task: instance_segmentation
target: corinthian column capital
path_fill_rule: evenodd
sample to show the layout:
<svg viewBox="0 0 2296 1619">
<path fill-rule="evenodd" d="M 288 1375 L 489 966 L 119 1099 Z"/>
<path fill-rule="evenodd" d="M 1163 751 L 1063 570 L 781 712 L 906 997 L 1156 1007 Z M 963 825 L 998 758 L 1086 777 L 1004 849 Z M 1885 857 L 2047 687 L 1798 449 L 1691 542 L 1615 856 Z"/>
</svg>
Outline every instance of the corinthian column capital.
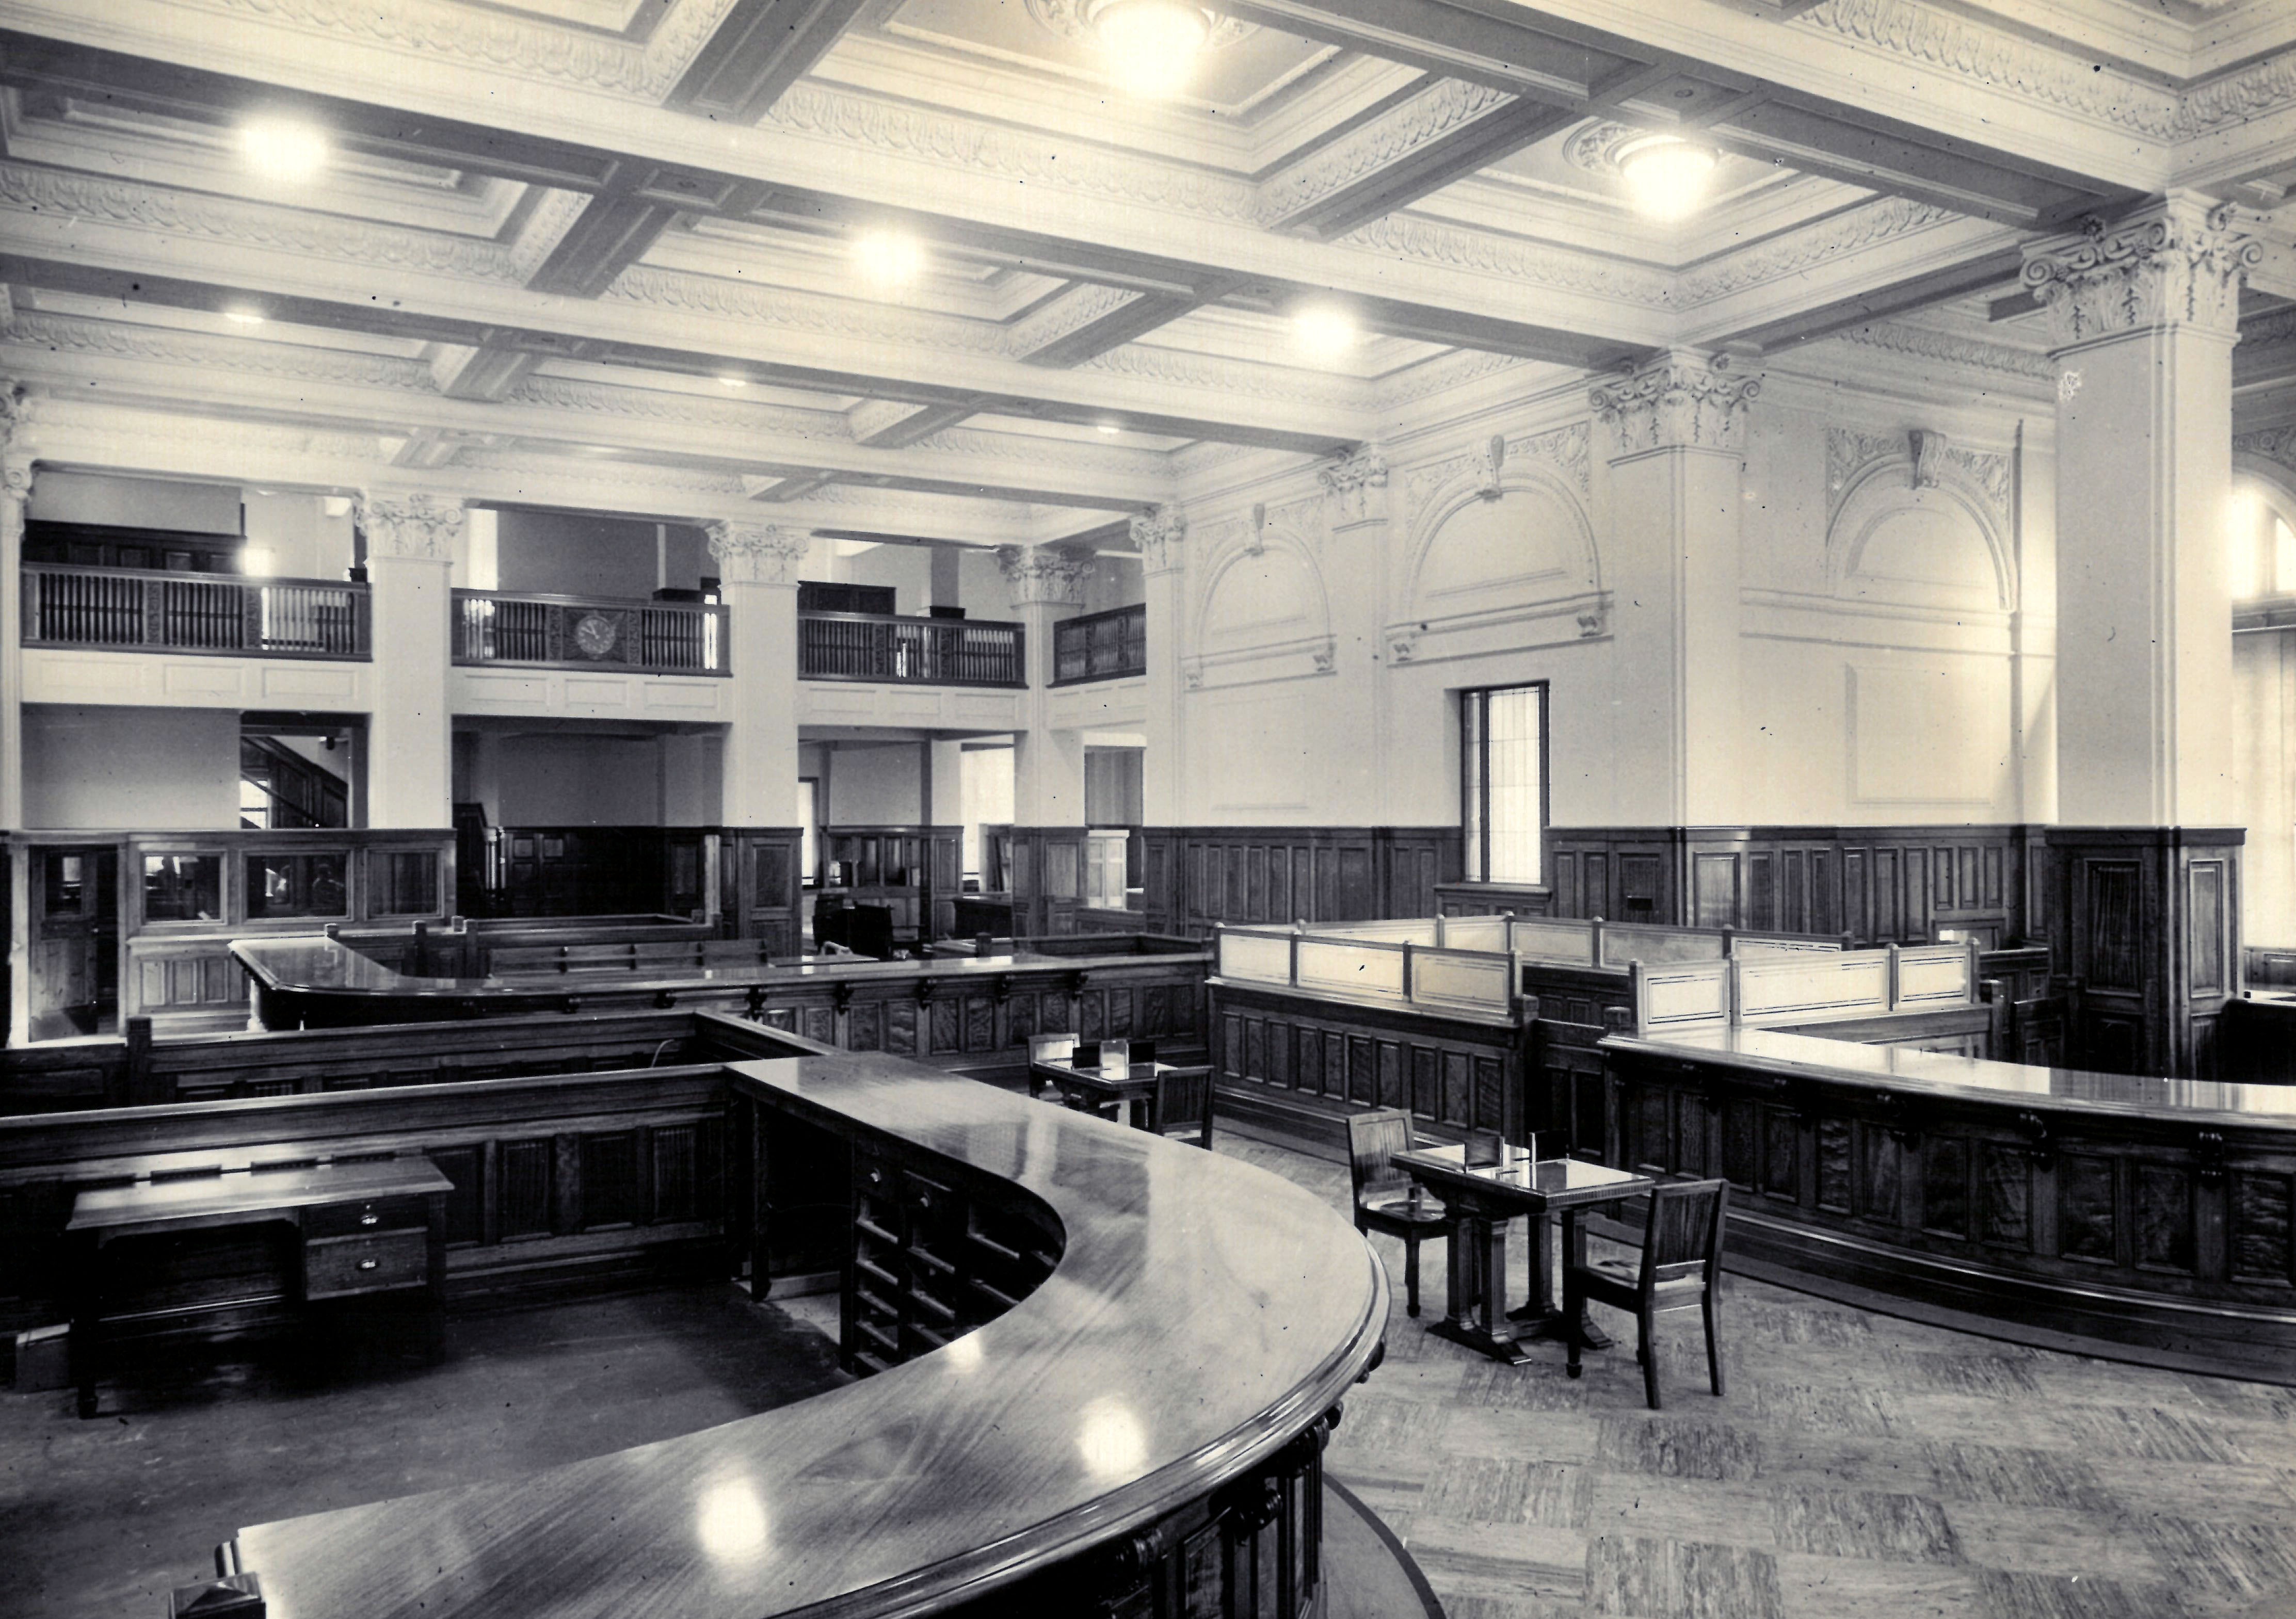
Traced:
<svg viewBox="0 0 2296 1619">
<path fill-rule="evenodd" d="M 2174 327 L 2194 328 L 2230 337 L 2237 335 L 2240 293 L 2247 271 L 2263 258 L 2264 243 L 2236 229 L 2234 207 L 2177 192 L 2111 225 L 2091 217 L 2079 232 L 2045 240 L 2026 248 L 2022 282 L 2048 308 L 2054 349 L 2060 351 L 2136 332 Z"/>
<path fill-rule="evenodd" d="M 1173 572 L 1184 567 L 1186 525 L 1183 512 L 1177 506 L 1167 504 L 1131 519 L 1131 535 L 1138 548 L 1144 573 L 1152 575 Z"/>
<path fill-rule="evenodd" d="M 463 504 L 459 498 L 422 493 L 386 495 L 363 492 L 356 498 L 355 515 L 357 527 L 365 536 L 367 557 L 452 561 L 455 540 L 463 531 L 465 519 Z"/>
<path fill-rule="evenodd" d="M 996 554 L 1000 568 L 1011 589 L 1011 601 L 1014 609 L 1040 605 L 1070 607 L 1082 606 L 1086 584 L 1095 563 L 1090 552 L 1079 553 L 1059 545 L 1021 546 L 998 546 Z"/>
<path fill-rule="evenodd" d="M 794 586 L 811 541 L 808 533 L 782 525 L 715 520 L 708 525 L 709 552 L 720 565 L 722 579 L 729 583 Z"/>
<path fill-rule="evenodd" d="M 1636 368 L 1621 380 L 1596 386 L 1589 394 L 1593 410 L 1613 432 L 1617 456 L 1662 449 L 1697 448 L 1734 452 L 1742 450 L 1749 407 L 1760 392 L 1760 378 L 1740 370 L 1731 355 L 1669 348 Z"/>
</svg>

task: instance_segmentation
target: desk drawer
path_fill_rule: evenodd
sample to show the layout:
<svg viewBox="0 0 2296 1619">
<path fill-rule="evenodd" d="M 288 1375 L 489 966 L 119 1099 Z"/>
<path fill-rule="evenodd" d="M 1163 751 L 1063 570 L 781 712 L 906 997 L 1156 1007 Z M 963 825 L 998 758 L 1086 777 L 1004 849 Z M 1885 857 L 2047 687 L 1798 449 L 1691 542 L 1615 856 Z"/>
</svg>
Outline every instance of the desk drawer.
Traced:
<svg viewBox="0 0 2296 1619">
<path fill-rule="evenodd" d="M 429 1280 L 428 1232 L 422 1230 L 382 1231 L 373 1235 L 324 1238 L 307 1240 L 304 1248 L 306 1297 L 314 1300 L 422 1286 Z"/>
<path fill-rule="evenodd" d="M 301 1220 L 307 1235 L 316 1238 L 370 1234 L 379 1231 L 425 1225 L 427 1219 L 426 1201 L 420 1197 L 377 1198 L 313 1207 L 305 1212 Z"/>
</svg>

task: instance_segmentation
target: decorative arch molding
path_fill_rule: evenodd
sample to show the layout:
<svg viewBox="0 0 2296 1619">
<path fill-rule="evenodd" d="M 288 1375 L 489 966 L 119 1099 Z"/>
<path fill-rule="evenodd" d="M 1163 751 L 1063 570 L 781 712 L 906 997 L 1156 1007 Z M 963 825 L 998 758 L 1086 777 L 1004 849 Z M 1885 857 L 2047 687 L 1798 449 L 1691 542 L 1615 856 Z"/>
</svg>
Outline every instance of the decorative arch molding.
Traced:
<svg viewBox="0 0 2296 1619">
<path fill-rule="evenodd" d="M 1989 579 L 1963 588 L 1989 589 L 1993 610 L 2013 612 L 2020 593 L 2010 532 L 2008 457 L 1952 446 L 1940 435 L 1918 431 L 1893 439 L 1830 428 L 1828 435 L 1830 516 L 1824 546 L 1827 589 L 1835 598 L 1850 599 L 1873 542 L 1890 520 L 1908 514 L 1948 511 L 1967 519 L 1983 544 Z M 1962 605 L 1948 599 L 1955 585 L 1940 583 L 1931 601 L 1908 596 L 1876 603 L 1919 609 Z"/>
<path fill-rule="evenodd" d="M 1399 594 L 1400 612 L 1386 627 L 1384 639 L 1390 664 L 1420 663 L 1507 650 L 1526 650 L 1608 636 L 1610 596 L 1602 585 L 1600 552 L 1580 488 L 1574 487 L 1567 466 L 1517 456 L 1496 440 L 1482 454 L 1449 464 L 1443 481 L 1415 491 L 1414 515 Z M 1494 607 L 1444 611 L 1428 600 L 1426 576 L 1447 527 L 1463 512 L 1506 501 L 1511 496 L 1527 496 L 1565 520 L 1562 544 L 1556 549 L 1574 564 L 1551 570 L 1566 587 L 1556 593 L 1533 594 Z M 1524 576 L 1523 583 L 1535 586 L 1539 576 Z"/>
<path fill-rule="evenodd" d="M 1313 511 L 1321 500 L 1310 500 L 1270 514 L 1265 507 L 1256 507 L 1249 517 L 1214 525 L 1208 532 L 1210 545 L 1201 589 L 1194 603 L 1181 669 L 1187 689 L 1193 690 L 1331 675 L 1336 671 L 1336 645 L 1329 588 L 1320 568 Z M 1208 640 L 1222 588 L 1239 568 L 1262 563 L 1270 554 L 1292 565 L 1303 576 L 1307 588 L 1301 605 L 1311 627 L 1307 634 L 1248 646 L 1212 647 Z"/>
</svg>

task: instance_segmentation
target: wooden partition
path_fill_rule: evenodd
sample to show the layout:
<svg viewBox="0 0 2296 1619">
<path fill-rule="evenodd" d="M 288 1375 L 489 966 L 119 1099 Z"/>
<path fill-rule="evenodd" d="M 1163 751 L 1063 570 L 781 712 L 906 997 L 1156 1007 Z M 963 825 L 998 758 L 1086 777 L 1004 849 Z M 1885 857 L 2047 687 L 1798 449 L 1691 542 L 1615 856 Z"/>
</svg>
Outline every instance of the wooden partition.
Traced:
<svg viewBox="0 0 2296 1619">
<path fill-rule="evenodd" d="M 890 911 L 897 937 L 927 940 L 955 935 L 955 902 L 962 888 L 962 826 L 847 824 L 824 827 L 821 846 L 828 866 L 823 874 L 823 892 L 836 891 L 851 904 L 882 906 Z"/>
<path fill-rule="evenodd" d="M 1218 925 L 1317 923 L 1433 916 L 1436 885 L 1457 879 L 1464 854 L 1457 828 L 1151 827 L 1143 830 L 1144 904 L 1152 933 L 1204 938 Z"/>
<path fill-rule="evenodd" d="M 709 849 L 715 829 L 693 827 L 627 826 L 508 826 L 488 830 L 491 871 L 466 874 L 459 907 L 466 915 L 530 918 L 660 912 L 685 915 L 702 913 L 710 903 Z"/>
</svg>

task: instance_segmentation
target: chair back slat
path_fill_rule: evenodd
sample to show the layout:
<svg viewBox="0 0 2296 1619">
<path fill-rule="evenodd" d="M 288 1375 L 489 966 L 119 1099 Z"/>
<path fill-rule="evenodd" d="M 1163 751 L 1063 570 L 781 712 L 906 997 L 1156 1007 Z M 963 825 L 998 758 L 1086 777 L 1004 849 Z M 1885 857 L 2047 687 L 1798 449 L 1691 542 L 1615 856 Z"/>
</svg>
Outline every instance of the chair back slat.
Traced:
<svg viewBox="0 0 2296 1619">
<path fill-rule="evenodd" d="M 1653 1280 L 1706 1268 L 1718 1253 L 1723 1209 L 1726 1194 L 1726 1182 L 1708 1181 L 1660 1182 L 1652 1191 L 1644 1251 L 1645 1278 Z"/>
<path fill-rule="evenodd" d="M 1395 1154 L 1410 1149 L 1413 1141 L 1411 1113 L 1402 1108 L 1377 1108 L 1357 1112 L 1348 1117 L 1351 1179 L 1357 1202 L 1360 1205 L 1367 1193 L 1383 1191 L 1406 1184 L 1409 1178 L 1392 1163 Z"/>
<path fill-rule="evenodd" d="M 1156 1075 L 1151 1102 L 1150 1128 L 1160 1134 L 1172 1135 L 1185 1132 L 1208 1147 L 1210 1143 L 1212 1101 L 1211 1068 L 1208 1066 L 1166 1069 Z"/>
</svg>

